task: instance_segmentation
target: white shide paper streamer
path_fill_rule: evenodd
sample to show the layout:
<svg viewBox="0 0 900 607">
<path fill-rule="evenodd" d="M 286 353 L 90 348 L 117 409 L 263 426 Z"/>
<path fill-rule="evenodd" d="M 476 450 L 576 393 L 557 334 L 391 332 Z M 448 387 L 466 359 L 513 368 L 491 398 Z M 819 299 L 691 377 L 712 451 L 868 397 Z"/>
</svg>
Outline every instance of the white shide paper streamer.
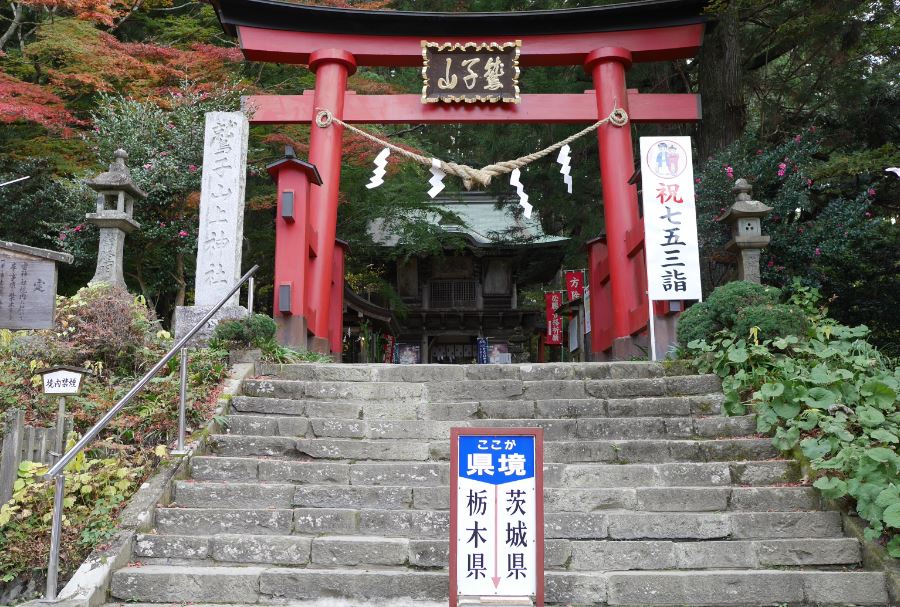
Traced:
<svg viewBox="0 0 900 607">
<path fill-rule="evenodd" d="M 441 164 L 440 160 L 433 158 L 432 161 L 432 165 L 430 169 L 432 176 L 429 182 L 432 186 L 428 193 L 431 198 L 433 198 L 442 191 L 445 187 L 443 180 L 446 174 L 441 168 Z"/>
<path fill-rule="evenodd" d="M 520 169 L 514 169 L 510 175 L 510 184 L 515 187 L 520 200 L 519 205 L 523 207 L 524 211 L 524 216 L 527 218 L 531 218 L 533 205 L 529 204 L 529 196 L 525 193 L 523 185 L 520 180 Z"/>
<path fill-rule="evenodd" d="M 567 185 L 567 190 L 570 195 L 573 191 L 573 181 L 571 175 L 570 158 L 570 146 L 567 144 L 561 147 L 557 160 L 557 161 L 561 166 L 560 172 L 563 176 L 564 183 Z"/>
<path fill-rule="evenodd" d="M 371 189 L 375 188 L 383 184 L 384 180 L 383 178 L 386 173 L 387 160 L 390 154 L 390 148 L 385 148 L 374 158 L 374 163 L 376 167 L 373 171 L 373 174 L 366 188 Z"/>
</svg>

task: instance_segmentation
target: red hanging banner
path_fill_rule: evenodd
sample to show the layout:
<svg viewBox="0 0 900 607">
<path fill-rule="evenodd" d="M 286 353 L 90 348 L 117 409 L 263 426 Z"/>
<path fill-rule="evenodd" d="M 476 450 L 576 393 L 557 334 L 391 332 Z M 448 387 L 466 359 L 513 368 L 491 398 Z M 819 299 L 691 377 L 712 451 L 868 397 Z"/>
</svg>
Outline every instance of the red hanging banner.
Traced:
<svg viewBox="0 0 900 607">
<path fill-rule="evenodd" d="M 545 341 L 546 345 L 562 345 L 562 318 L 555 312 L 562 303 L 563 291 L 554 291 L 545 293 L 546 316 L 547 326 L 547 337 Z"/>
<path fill-rule="evenodd" d="M 568 301 L 584 298 L 584 283 L 585 281 L 584 270 L 567 270 L 565 273 L 565 282 L 567 291 Z"/>
<path fill-rule="evenodd" d="M 395 343 L 395 339 L 393 335 L 389 334 L 384 334 L 385 342 L 383 352 L 383 363 L 393 363 L 394 347 Z"/>
</svg>

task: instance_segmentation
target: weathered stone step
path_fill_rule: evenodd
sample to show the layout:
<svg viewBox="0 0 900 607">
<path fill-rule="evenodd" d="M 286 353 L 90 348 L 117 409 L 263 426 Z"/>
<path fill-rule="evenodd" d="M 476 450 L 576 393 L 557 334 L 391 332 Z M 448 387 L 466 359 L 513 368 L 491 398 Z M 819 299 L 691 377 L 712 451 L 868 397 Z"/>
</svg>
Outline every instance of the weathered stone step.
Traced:
<svg viewBox="0 0 900 607">
<path fill-rule="evenodd" d="M 289 364 L 257 364 L 257 374 L 267 376 L 275 376 L 282 379 L 312 381 L 376 382 L 408 382 L 417 383 L 439 381 L 489 380 L 517 380 L 530 381 L 580 379 L 633 379 L 663 377 L 664 371 L 662 364 L 638 361 L 591 363 L 547 363 L 504 365 L 435 365 L 349 364 L 338 365 L 309 363 Z"/>
<path fill-rule="evenodd" d="M 449 483 L 449 462 L 362 462 L 358 463 L 311 461 L 295 461 L 284 459 L 261 459 L 246 457 L 198 456 L 191 460 L 192 477 L 196 480 L 226 481 L 235 482 L 259 480 L 269 482 L 288 482 L 300 484 L 375 485 L 441 486 Z M 653 486 L 664 487 L 687 486 L 724 486 L 732 483 L 745 486 L 763 486 L 797 482 L 800 478 L 799 468 L 795 462 L 787 460 L 758 462 L 693 462 L 650 464 L 569 464 L 549 463 L 544 466 L 544 487 L 596 488 Z"/>
<path fill-rule="evenodd" d="M 713 571 L 625 572 L 607 574 L 607 603 L 611 605 L 757 605 L 798 604 L 823 606 L 884 605 L 888 602 L 884 572 L 808 571 Z"/>
<path fill-rule="evenodd" d="M 601 462 L 616 463 L 706 462 L 736 460 L 766 460 L 778 457 L 779 453 L 768 438 L 728 438 L 723 439 L 685 440 L 679 439 L 591 440 L 558 441 L 548 442 L 544 447 L 544 461 L 551 463 Z M 227 435 L 218 434 L 210 437 L 209 445 L 212 452 L 225 456 L 261 456 L 308 457 L 327 460 L 349 460 L 448 461 L 450 448 L 449 441 L 425 441 L 386 439 L 297 439 L 281 436 Z"/>
<path fill-rule="evenodd" d="M 545 534 L 546 538 L 592 539 L 749 539 L 808 538 L 839 537 L 842 531 L 840 516 L 838 512 L 737 512 L 697 513 L 689 512 L 639 513 L 618 510 L 601 512 L 546 512 L 545 517 Z M 156 531 L 161 534 L 192 535 L 240 534 L 263 535 L 355 535 L 439 539 L 446 538 L 449 531 L 449 513 L 445 510 L 401 510 L 314 508 L 276 509 L 259 510 L 251 509 L 157 508 L 156 513 Z"/>
<path fill-rule="evenodd" d="M 822 539 L 737 540 L 699 542 L 689 541 L 680 542 L 652 540 L 584 540 L 549 539 L 545 543 L 545 566 L 549 569 L 567 569 L 575 571 L 596 571 L 678 569 L 799 567 L 825 565 L 854 565 L 860 562 L 859 541 L 849 538 L 826 538 Z M 142 534 L 135 539 L 134 554 L 137 558 L 165 561 L 204 560 L 219 563 L 342 566 L 371 565 L 409 565 L 413 567 L 444 568 L 448 566 L 448 540 L 416 540 L 371 536 L 275 536 L 229 535 L 199 536 Z"/>
<path fill-rule="evenodd" d="M 337 485 L 298 485 L 283 483 L 252 483 L 176 481 L 173 505 L 184 508 L 246 508 L 253 509 L 303 507 L 310 508 L 363 508 L 393 510 L 448 510 L 450 502 L 450 486 L 413 487 L 409 486 Z M 816 492 L 812 487 L 768 487 L 764 488 L 724 487 L 693 487 L 544 488 L 545 511 L 554 512 L 590 512 L 599 510 L 622 509 L 651 512 L 756 511 L 791 511 L 816 510 L 822 506 Z"/>
<path fill-rule="evenodd" d="M 704 571 L 547 572 L 545 583 L 547 601 L 552 604 L 611 605 L 768 605 L 780 603 L 830 605 L 885 605 L 888 600 L 883 572 L 708 570 Z M 333 568 L 329 569 L 278 567 L 212 567 L 151 565 L 121 569 L 113 574 L 110 591 L 113 598 L 132 601 L 198 603 L 248 603 L 342 597 L 350 599 L 405 598 L 409 600 L 446 600 L 448 589 L 447 575 L 443 572 L 410 571 L 403 569 L 382 569 L 374 571 Z"/>
<path fill-rule="evenodd" d="M 365 599 L 351 600 L 330 597 L 321 599 L 295 600 L 290 601 L 291 607 L 410 607 L 408 599 L 383 599 L 369 600 Z M 154 603 L 128 602 L 128 607 L 184 607 L 184 603 L 170 603 L 164 602 Z M 420 600 L 415 603 L 415 607 L 447 607 L 447 601 L 430 601 Z M 218 603 L 193 603 L 190 607 L 223 607 Z M 228 607 L 258 607 L 258 604 L 234 603 Z M 107 603 L 100 607 L 122 607 L 122 603 Z"/>
<path fill-rule="evenodd" d="M 605 399 L 597 398 L 568 399 L 564 398 L 504 400 L 477 399 L 455 402 L 398 403 L 392 402 L 357 402 L 351 399 L 333 401 L 263 396 L 235 396 L 231 402 L 232 410 L 241 413 L 318 418 L 389 420 L 434 420 L 439 421 L 525 418 L 530 419 L 625 417 L 669 417 L 719 414 L 724 397 L 720 392 L 687 396 L 673 396 Z"/>
<path fill-rule="evenodd" d="M 544 441 L 582 439 L 693 438 L 739 437 L 756 434 L 756 421 L 754 416 L 726 417 L 722 416 L 700 417 L 657 417 L 552 419 L 490 419 L 447 421 L 425 420 L 371 420 L 262 415 L 239 414 L 227 416 L 225 422 L 228 433 L 234 435 L 280 436 L 314 438 L 420 439 L 430 440 L 449 439 L 452 427 L 539 427 L 544 430 Z"/>
<path fill-rule="evenodd" d="M 580 399 L 589 398 L 612 399 L 710 394 L 721 390 L 721 381 L 716 375 L 679 376 L 635 379 L 571 379 L 528 381 L 510 379 L 451 381 L 433 381 L 418 383 L 391 381 L 378 382 L 366 381 L 306 381 L 268 378 L 244 380 L 242 390 L 245 395 L 278 398 L 338 401 L 377 401 L 398 404 L 498 400 Z"/>
</svg>

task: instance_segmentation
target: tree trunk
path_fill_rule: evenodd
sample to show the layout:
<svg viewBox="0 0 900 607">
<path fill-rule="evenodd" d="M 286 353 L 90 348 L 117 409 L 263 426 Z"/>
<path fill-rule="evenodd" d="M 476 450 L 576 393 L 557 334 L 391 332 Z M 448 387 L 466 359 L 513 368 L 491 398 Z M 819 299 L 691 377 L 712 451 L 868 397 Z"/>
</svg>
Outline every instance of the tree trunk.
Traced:
<svg viewBox="0 0 900 607">
<path fill-rule="evenodd" d="M 743 135 L 746 122 L 746 109 L 742 88 L 742 66 L 740 36 L 740 25 L 736 3 L 732 0 L 717 16 L 717 21 L 709 24 L 698 59 L 698 81 L 703 103 L 703 119 L 699 126 L 698 148 L 700 161 L 728 146 Z"/>
<path fill-rule="evenodd" d="M 24 11 L 21 4 L 12 3 L 13 17 L 11 24 L 4 34 L 0 38 L 0 52 L 4 48 L 7 43 L 18 30 L 22 22 Z"/>
</svg>

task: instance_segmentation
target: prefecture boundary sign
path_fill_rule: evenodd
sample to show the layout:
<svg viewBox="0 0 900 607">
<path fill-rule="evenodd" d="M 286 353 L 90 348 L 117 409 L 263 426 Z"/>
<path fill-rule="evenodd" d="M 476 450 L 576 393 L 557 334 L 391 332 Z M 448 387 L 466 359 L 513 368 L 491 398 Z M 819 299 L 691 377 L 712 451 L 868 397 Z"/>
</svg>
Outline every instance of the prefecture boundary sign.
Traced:
<svg viewBox="0 0 900 607">
<path fill-rule="evenodd" d="M 544 604 L 543 431 L 539 428 L 452 428 L 451 433 L 450 563 L 450 607 L 457 607 L 464 599 L 493 598 L 525 599 L 540 607 Z"/>
</svg>

